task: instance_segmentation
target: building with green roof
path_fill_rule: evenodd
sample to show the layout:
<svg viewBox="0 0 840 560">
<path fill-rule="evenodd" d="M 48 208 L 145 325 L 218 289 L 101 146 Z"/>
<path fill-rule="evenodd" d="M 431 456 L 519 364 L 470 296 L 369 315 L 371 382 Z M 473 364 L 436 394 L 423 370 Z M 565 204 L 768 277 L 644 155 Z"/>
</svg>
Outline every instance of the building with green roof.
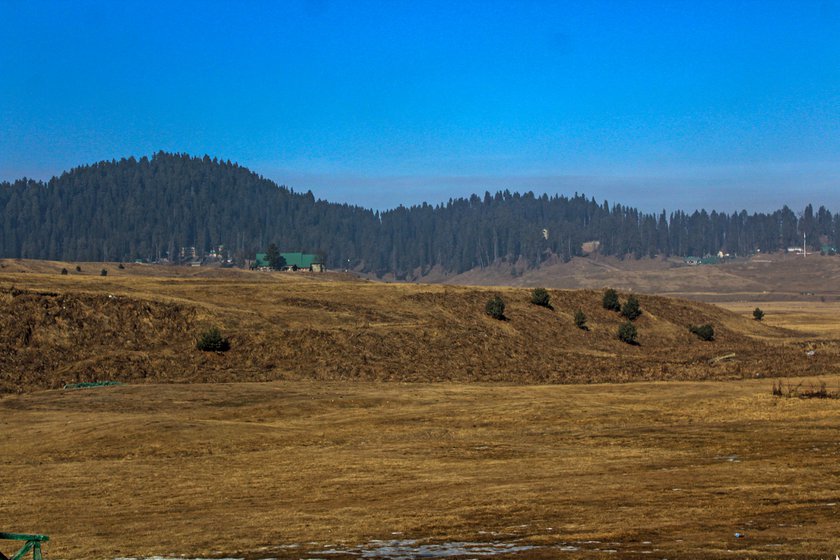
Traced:
<svg viewBox="0 0 840 560">
<path fill-rule="evenodd" d="M 323 259 L 320 255 L 310 254 L 299 252 L 290 252 L 288 253 L 280 253 L 280 256 L 284 259 L 285 263 L 283 270 L 305 270 L 321 272 L 325 269 Z M 266 252 L 257 253 L 253 267 L 256 268 L 270 268 Z"/>
</svg>

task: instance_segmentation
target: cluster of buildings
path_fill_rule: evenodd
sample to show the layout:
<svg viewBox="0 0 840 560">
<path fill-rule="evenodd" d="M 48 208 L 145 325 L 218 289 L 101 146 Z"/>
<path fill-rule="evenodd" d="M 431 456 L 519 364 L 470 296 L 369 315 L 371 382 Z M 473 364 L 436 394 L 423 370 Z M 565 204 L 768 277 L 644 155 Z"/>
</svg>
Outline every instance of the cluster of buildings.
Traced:
<svg viewBox="0 0 840 560">
<path fill-rule="evenodd" d="M 213 264 L 232 265 L 233 261 L 223 244 L 215 247 L 210 248 L 209 252 L 203 255 L 193 246 L 182 246 L 178 254 L 179 262 L 187 264 L 191 266 L 199 266 Z"/>
</svg>

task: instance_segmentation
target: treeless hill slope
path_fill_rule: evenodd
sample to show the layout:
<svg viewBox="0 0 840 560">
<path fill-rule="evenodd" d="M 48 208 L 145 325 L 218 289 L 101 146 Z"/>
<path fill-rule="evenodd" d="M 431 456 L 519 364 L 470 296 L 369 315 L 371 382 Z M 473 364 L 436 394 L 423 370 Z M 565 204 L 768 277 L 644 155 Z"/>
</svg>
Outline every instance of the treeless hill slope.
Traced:
<svg viewBox="0 0 840 560">
<path fill-rule="evenodd" d="M 531 305 L 529 290 L 512 288 L 475 288 L 348 281 L 328 275 L 278 274 L 218 270 L 210 276 L 137 276 L 131 266 L 106 276 L 0 272 L 0 390 L 10 392 L 82 381 L 113 380 L 132 382 L 203 382 L 293 379 L 555 383 L 724 378 L 787 375 L 816 375 L 838 370 L 836 346 L 828 343 L 814 357 L 806 358 L 801 340 L 792 332 L 766 326 L 711 305 L 652 296 L 639 296 L 644 314 L 636 321 L 640 345 L 631 347 L 615 337 L 623 317 L 601 307 L 601 291 L 551 291 L 553 310 Z M 223 354 L 201 352 L 194 347 L 199 334 L 214 324 L 231 338 L 232 350 Z M 508 303 L 505 321 L 494 320 L 484 313 L 485 302 L 496 293 Z M 705 343 L 688 332 L 689 324 L 713 323 L 717 340 Z M 589 331 L 575 328 L 572 317 L 578 308 L 588 316 Z M 711 362 L 716 357 L 730 354 L 733 358 Z"/>
<path fill-rule="evenodd" d="M 510 265 L 497 265 L 481 269 L 474 269 L 458 276 L 434 279 L 457 285 L 504 285 L 524 287 L 546 287 L 570 289 L 597 289 L 609 286 L 619 289 L 648 293 L 666 294 L 708 301 L 732 301 L 740 299 L 765 300 L 814 300 L 823 297 L 833 301 L 840 298 L 840 257 L 814 255 L 804 258 L 794 255 L 773 254 L 716 265 L 690 266 L 683 264 L 681 259 L 619 259 L 594 255 L 582 258 L 575 258 L 567 263 L 556 261 L 548 263 L 537 269 L 515 271 Z"/>
</svg>

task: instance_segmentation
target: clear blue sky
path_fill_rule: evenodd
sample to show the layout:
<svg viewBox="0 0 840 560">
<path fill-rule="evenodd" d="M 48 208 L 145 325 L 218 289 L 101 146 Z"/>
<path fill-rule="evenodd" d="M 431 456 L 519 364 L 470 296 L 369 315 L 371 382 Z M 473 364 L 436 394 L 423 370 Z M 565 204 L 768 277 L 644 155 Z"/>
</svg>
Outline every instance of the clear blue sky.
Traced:
<svg viewBox="0 0 840 560">
<path fill-rule="evenodd" d="M 312 190 L 318 197 L 382 208 L 506 188 L 553 193 L 581 192 L 646 208 L 772 209 L 786 203 L 798 210 L 809 200 L 840 211 L 840 5 L 836 0 L 603 2 L 346 1 L 116 2 L 0 0 L 0 179 L 46 178 L 79 164 L 164 150 L 229 158 L 296 190 Z"/>
</svg>

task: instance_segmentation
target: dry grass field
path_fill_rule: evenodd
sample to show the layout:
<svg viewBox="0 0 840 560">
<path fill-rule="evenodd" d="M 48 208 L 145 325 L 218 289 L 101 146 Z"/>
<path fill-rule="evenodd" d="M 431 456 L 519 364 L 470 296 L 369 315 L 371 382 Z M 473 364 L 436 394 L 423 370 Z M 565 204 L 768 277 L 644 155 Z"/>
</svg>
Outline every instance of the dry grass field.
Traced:
<svg viewBox="0 0 840 560">
<path fill-rule="evenodd" d="M 840 388 L 838 304 L 823 295 L 742 286 L 685 290 L 684 297 L 718 301 L 717 305 L 641 294 L 640 346 L 627 346 L 614 337 L 620 318 L 600 308 L 601 289 L 551 290 L 553 310 L 531 306 L 528 289 L 373 283 L 341 275 L 263 274 L 244 271 L 82 263 L 80 274 L 65 263 L 0 260 L 0 478 L 3 530 L 49 533 L 47 559 L 106 559 L 155 556 L 324 559 L 420 557 L 456 552 L 464 559 L 488 554 L 525 559 L 588 558 L 828 558 L 840 552 L 840 400 L 772 397 L 773 376 L 799 375 L 790 384 L 826 382 L 831 390 Z M 226 354 L 203 353 L 194 348 L 198 332 L 217 324 L 232 341 Z M 131 384 L 85 390 L 60 390 L 65 382 L 117 379 Z M 484 302 L 496 293 L 508 302 L 505 322 L 484 315 Z M 688 324 L 713 323 L 717 340 L 703 343 L 687 331 Z M 571 317 L 579 307 L 588 315 L 590 331 L 575 329 Z M 767 313 L 762 323 L 750 319 L 756 304 Z"/>
<path fill-rule="evenodd" d="M 834 301 L 740 301 L 736 302 L 720 302 L 719 306 L 734 312 L 747 318 L 751 318 L 754 309 L 758 307 L 766 313 L 763 322 L 769 325 L 799 332 L 816 341 L 840 339 L 840 302 Z"/>
<path fill-rule="evenodd" d="M 747 300 L 768 301 L 840 302 L 840 256 L 822 256 L 818 254 L 807 257 L 783 254 L 760 255 L 747 259 L 739 259 L 717 265 L 687 266 L 679 258 L 663 259 L 630 259 L 620 260 L 610 257 L 601 257 L 596 254 L 583 258 L 576 258 L 567 263 L 558 262 L 512 275 L 509 265 L 473 270 L 458 276 L 443 279 L 449 283 L 469 285 L 505 285 L 521 287 L 538 286 L 567 289 L 598 289 L 608 286 L 623 290 L 693 299 L 709 302 L 734 302 Z"/>
<path fill-rule="evenodd" d="M 518 558 L 829 558 L 840 551 L 840 401 L 773 398 L 770 379 L 745 381 L 539 386 L 305 382 L 129 386 L 11 395 L 0 398 L 0 482 L 5 529 L 40 531 L 51 535 L 46 557 L 99 559 L 156 555 L 227 556 L 255 558 L 350 558 L 349 554 L 326 554 L 379 540 L 408 539 L 437 543 L 468 541 L 537 547 L 514 555 Z M 834 387 L 840 378 L 825 378 Z"/>
<path fill-rule="evenodd" d="M 62 263 L 0 261 L 0 393 L 59 386 L 80 381 L 116 380 L 137 383 L 295 380 L 302 379 L 430 382 L 576 383 L 657 380 L 723 379 L 840 373 L 840 346 L 820 333 L 816 355 L 805 357 L 816 340 L 813 329 L 791 330 L 772 311 L 764 323 L 708 304 L 640 294 L 643 315 L 637 320 L 639 346 L 629 346 L 616 338 L 623 317 L 601 307 L 602 290 L 551 290 L 553 310 L 532 305 L 528 288 L 393 284 L 354 280 L 341 275 L 262 273 L 248 271 L 129 265 L 123 270 L 108 264 L 108 276 L 99 276 L 100 264 L 82 263 L 82 273 L 59 274 Z M 198 351 L 194 345 L 201 333 L 215 324 L 231 339 L 232 350 L 222 355 Z M 506 321 L 497 321 L 484 314 L 485 302 L 498 293 L 507 301 Z M 688 332 L 689 325 L 714 324 L 716 341 L 704 342 Z M 572 318 L 579 308 L 588 316 L 588 330 L 576 329 Z"/>
</svg>

